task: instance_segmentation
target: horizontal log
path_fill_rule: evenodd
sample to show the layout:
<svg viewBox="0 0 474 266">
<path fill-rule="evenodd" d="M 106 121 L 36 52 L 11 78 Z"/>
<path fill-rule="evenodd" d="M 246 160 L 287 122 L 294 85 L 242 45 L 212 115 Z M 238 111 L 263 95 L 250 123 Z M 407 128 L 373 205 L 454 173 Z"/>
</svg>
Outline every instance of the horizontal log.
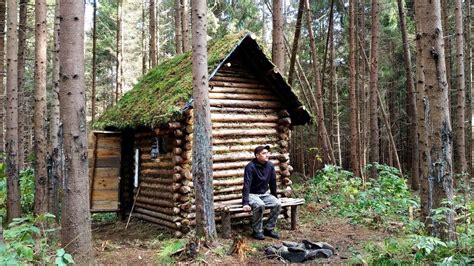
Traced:
<svg viewBox="0 0 474 266">
<path fill-rule="evenodd" d="M 141 165 L 142 168 L 152 168 L 150 169 L 159 168 L 173 168 L 174 164 L 172 161 L 157 161 L 155 158 L 154 160 L 145 162 L 142 162 Z"/>
<path fill-rule="evenodd" d="M 281 119 L 282 118 L 290 117 L 290 115 L 288 111 L 286 110 L 282 110 L 278 112 L 278 115 Z"/>
<path fill-rule="evenodd" d="M 228 123 L 216 122 L 212 124 L 212 130 L 216 129 L 233 128 L 243 129 L 254 128 L 277 128 L 278 124 L 274 122 L 257 122 L 249 123 L 251 122 L 239 123 Z"/>
<path fill-rule="evenodd" d="M 274 114 L 241 114 L 221 113 L 211 113 L 211 120 L 213 123 L 216 122 L 270 122 L 277 122 L 278 120 L 278 116 Z"/>
<path fill-rule="evenodd" d="M 214 198 L 215 201 L 223 200 L 236 199 L 242 199 L 242 193 L 236 193 L 232 194 L 228 193 L 229 194 L 219 195 L 215 195 Z"/>
<path fill-rule="evenodd" d="M 181 223 L 179 222 L 171 222 L 154 217 L 146 214 L 138 213 L 134 213 L 133 216 L 159 225 L 165 226 L 172 229 L 177 229 L 181 228 Z"/>
<path fill-rule="evenodd" d="M 253 151 L 257 145 L 258 144 L 251 144 L 249 145 L 215 145 L 212 147 L 212 151 L 215 153 L 220 153 L 224 151 L 233 152 L 240 152 L 244 151 L 249 152 L 253 152 Z M 266 145 L 266 143 L 259 143 L 259 145 Z"/>
<path fill-rule="evenodd" d="M 175 192 L 179 191 L 182 185 L 180 183 L 164 184 L 147 182 L 143 181 L 139 185 L 143 188 L 147 188 L 160 191 L 163 192 Z"/>
<path fill-rule="evenodd" d="M 171 222 L 178 222 L 182 220 L 181 216 L 177 215 L 171 215 L 144 208 L 140 207 L 137 207 L 133 210 L 136 211 L 136 212 L 148 215 Z"/>
<path fill-rule="evenodd" d="M 289 139 L 289 134 L 287 133 L 282 133 L 278 134 L 278 137 L 282 140 L 288 141 Z"/>
<path fill-rule="evenodd" d="M 187 134 L 192 134 L 193 132 L 193 126 L 194 125 L 190 124 L 186 126 L 185 129 L 184 129 Z"/>
<path fill-rule="evenodd" d="M 279 142 L 278 140 L 278 145 L 280 145 L 280 147 L 285 148 L 287 148 L 289 145 L 288 141 L 284 140 L 280 140 Z"/>
<path fill-rule="evenodd" d="M 255 137 L 244 137 L 238 138 L 240 137 L 234 138 L 218 138 L 220 139 L 213 138 L 212 143 L 213 141 L 213 145 L 218 146 L 216 145 L 231 144 L 236 144 L 240 145 L 249 144 L 254 144 L 255 146 L 265 144 L 271 143 L 275 143 L 277 141 L 277 137 L 275 136 L 257 136 Z"/>
<path fill-rule="evenodd" d="M 261 115 L 277 115 L 277 110 L 279 110 L 279 108 L 269 108 L 263 109 L 244 107 L 227 107 L 217 106 L 213 107 L 211 106 L 210 108 L 211 114 L 234 114 Z M 276 119 L 275 122 L 277 121 Z"/>
<path fill-rule="evenodd" d="M 176 183 L 175 182 L 171 176 L 169 176 L 166 178 L 146 177 L 141 177 L 140 180 L 142 182 L 154 184 L 159 184 L 170 185 L 174 183 Z"/>
<path fill-rule="evenodd" d="M 209 86 L 229 87 L 236 88 L 261 88 L 263 89 L 268 88 L 263 84 L 255 84 L 245 83 L 233 82 L 215 81 L 211 80 L 210 82 L 209 80 Z"/>
<path fill-rule="evenodd" d="M 214 195 L 222 194 L 226 193 L 230 193 L 238 191 L 238 192 L 242 193 L 243 185 L 233 185 L 235 186 L 219 187 L 215 187 L 214 190 Z"/>
<path fill-rule="evenodd" d="M 185 179 L 181 180 L 181 185 L 184 186 L 189 186 L 190 183 L 192 178 L 188 179 Z"/>
<path fill-rule="evenodd" d="M 281 170 L 285 170 L 288 169 L 289 164 L 285 162 L 286 163 L 280 163 L 279 165 Z"/>
<path fill-rule="evenodd" d="M 255 78 L 243 77 L 228 76 L 218 75 L 214 75 L 210 81 L 210 82 L 217 81 L 234 82 L 250 84 L 256 84 L 254 85 L 260 84 L 264 85 L 259 80 Z"/>
<path fill-rule="evenodd" d="M 174 153 L 159 154 L 157 158 L 153 159 L 151 156 L 150 152 L 144 153 L 142 152 L 140 155 L 140 159 L 143 161 L 152 161 L 150 160 L 157 161 L 162 161 L 173 160 L 174 155 L 172 154 Z M 150 150 L 151 152 L 151 149 Z"/>
<path fill-rule="evenodd" d="M 184 146 L 184 150 L 188 151 L 192 149 L 192 143 L 190 142 L 186 142 Z"/>
<path fill-rule="evenodd" d="M 286 177 L 290 176 L 290 172 L 287 168 L 286 170 L 280 172 L 281 175 Z"/>
<path fill-rule="evenodd" d="M 156 199 L 166 199 L 175 201 L 179 199 L 181 196 L 181 194 L 179 193 L 172 193 L 168 192 L 168 193 L 161 191 L 153 189 L 148 188 L 144 188 L 140 190 L 140 195 L 150 197 L 152 197 Z"/>
<path fill-rule="evenodd" d="M 244 100 L 238 100 L 216 99 L 210 99 L 209 102 L 210 106 L 234 107 L 241 107 L 258 108 L 262 109 L 269 108 L 281 108 L 282 106 L 280 102 L 278 101 L 266 101 Z"/>
<path fill-rule="evenodd" d="M 184 134 L 183 130 L 179 129 L 175 129 L 174 132 L 174 136 L 178 138 L 182 137 Z"/>
<path fill-rule="evenodd" d="M 145 203 L 157 206 L 166 207 L 170 207 L 170 208 L 174 207 L 174 203 L 173 202 L 169 200 L 157 199 L 154 198 L 141 196 L 139 195 L 136 201 L 139 202 Z"/>
<path fill-rule="evenodd" d="M 283 179 L 282 183 L 287 186 L 288 186 L 292 185 L 292 181 L 288 178 L 287 177 L 283 178 Z"/>
<path fill-rule="evenodd" d="M 228 87 L 214 86 L 209 90 L 209 94 L 221 93 L 238 94 L 257 94 L 257 93 L 261 95 L 273 95 L 273 93 L 269 90 L 263 90 L 260 88 L 248 88 Z"/>
<path fill-rule="evenodd" d="M 228 93 L 220 93 L 212 91 L 211 92 L 213 93 L 209 93 L 209 99 L 220 99 L 241 100 L 261 100 L 278 101 L 278 98 L 271 94 L 261 94 L 257 91 L 253 94 L 248 94 Z"/>
<path fill-rule="evenodd" d="M 175 157 L 174 155 L 174 160 L 175 164 L 176 164 L 178 165 L 183 163 L 184 161 L 182 157 L 177 155 Z"/>
<path fill-rule="evenodd" d="M 179 214 L 181 211 L 181 209 L 177 207 L 174 207 L 170 208 L 157 206 L 140 202 L 135 202 L 136 206 L 141 207 L 145 209 L 153 210 L 161 213 L 166 214 L 173 216 Z"/>
<path fill-rule="evenodd" d="M 212 130 L 212 136 L 218 138 L 218 137 L 233 136 L 260 136 L 275 135 L 278 133 L 276 129 L 269 128 L 271 129 L 218 129 Z"/>
<path fill-rule="evenodd" d="M 189 201 L 190 200 L 190 196 L 188 195 L 180 195 L 176 200 L 177 202 L 184 203 Z"/>
<path fill-rule="evenodd" d="M 244 168 L 238 168 L 240 169 L 230 170 L 223 170 L 213 171 L 213 178 L 219 178 L 238 177 L 243 177 L 244 175 Z M 280 173 L 280 170 L 278 166 L 275 166 L 275 169 L 276 173 Z"/>
<path fill-rule="evenodd" d="M 243 168 L 251 161 L 244 160 L 246 161 L 228 162 L 213 163 L 213 169 L 214 171 L 221 170 L 225 170 L 239 168 Z M 279 165 L 279 161 L 277 160 L 269 160 L 275 165 Z"/>
<path fill-rule="evenodd" d="M 140 172 L 140 173 L 145 176 L 156 176 L 167 175 L 171 175 L 175 172 L 174 171 L 173 169 L 165 169 L 147 168 L 143 168 L 143 166 Z"/>
<path fill-rule="evenodd" d="M 242 152 L 240 153 L 235 153 L 215 154 L 213 157 L 213 161 L 216 162 L 236 161 L 249 160 L 249 161 L 255 158 L 253 152 Z M 285 161 L 289 160 L 289 154 L 272 153 L 269 157 L 270 160 L 277 159 L 281 161 Z"/>
</svg>

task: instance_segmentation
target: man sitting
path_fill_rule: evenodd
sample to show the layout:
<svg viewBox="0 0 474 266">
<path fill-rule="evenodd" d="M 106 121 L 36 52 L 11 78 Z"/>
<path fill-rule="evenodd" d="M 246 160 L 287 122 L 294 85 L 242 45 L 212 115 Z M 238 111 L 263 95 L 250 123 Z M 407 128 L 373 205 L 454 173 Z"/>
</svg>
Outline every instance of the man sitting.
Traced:
<svg viewBox="0 0 474 266">
<path fill-rule="evenodd" d="M 252 210 L 252 219 L 253 237 L 259 240 L 263 240 L 265 235 L 279 240 L 279 234 L 274 231 L 278 216 L 281 211 L 281 202 L 277 195 L 276 175 L 274 165 L 269 160 L 270 147 L 268 146 L 257 146 L 254 150 L 255 158 L 245 167 L 242 205 L 243 203 L 243 210 L 248 212 Z M 271 208 L 270 216 L 265 225 L 265 228 L 263 225 L 263 213 L 266 207 Z M 269 186 L 271 194 L 268 194 L 268 190 Z"/>
</svg>

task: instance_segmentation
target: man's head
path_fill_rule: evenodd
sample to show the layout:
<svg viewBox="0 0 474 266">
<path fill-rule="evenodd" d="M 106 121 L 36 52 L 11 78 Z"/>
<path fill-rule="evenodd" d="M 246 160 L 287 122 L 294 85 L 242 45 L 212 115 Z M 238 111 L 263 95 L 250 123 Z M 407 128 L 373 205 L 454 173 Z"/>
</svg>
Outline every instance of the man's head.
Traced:
<svg viewBox="0 0 474 266">
<path fill-rule="evenodd" d="M 254 150 L 254 154 L 256 158 L 259 162 L 264 163 L 268 162 L 269 158 L 270 148 L 269 144 L 264 146 L 257 146 Z"/>
</svg>

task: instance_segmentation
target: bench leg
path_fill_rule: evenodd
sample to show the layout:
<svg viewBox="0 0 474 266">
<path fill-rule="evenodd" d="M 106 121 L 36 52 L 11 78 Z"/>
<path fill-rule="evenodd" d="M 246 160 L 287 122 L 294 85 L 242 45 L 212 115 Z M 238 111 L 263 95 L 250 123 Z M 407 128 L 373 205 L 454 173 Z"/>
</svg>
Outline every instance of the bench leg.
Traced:
<svg viewBox="0 0 474 266">
<path fill-rule="evenodd" d="M 223 238 L 228 239 L 231 237 L 231 216 L 229 212 L 227 212 L 225 211 L 221 213 L 221 217 Z"/>
<path fill-rule="evenodd" d="M 291 230 L 296 230 L 297 226 L 298 214 L 297 207 L 299 206 L 295 205 L 297 206 L 291 206 Z"/>
</svg>

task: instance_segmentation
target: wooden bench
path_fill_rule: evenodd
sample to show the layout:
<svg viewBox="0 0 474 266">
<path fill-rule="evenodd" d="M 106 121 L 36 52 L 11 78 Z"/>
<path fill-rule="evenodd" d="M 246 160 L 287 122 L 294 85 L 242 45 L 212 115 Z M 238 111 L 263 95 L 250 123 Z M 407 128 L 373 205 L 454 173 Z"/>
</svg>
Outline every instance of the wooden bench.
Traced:
<svg viewBox="0 0 474 266">
<path fill-rule="evenodd" d="M 224 238 L 230 238 L 231 234 L 231 222 L 232 218 L 252 217 L 252 212 L 244 212 L 242 204 L 219 204 L 215 209 L 217 214 L 221 216 L 222 229 L 222 233 Z M 286 216 L 288 207 L 290 208 L 291 212 L 291 230 L 295 230 L 297 226 L 298 214 L 298 206 L 304 204 L 305 200 L 301 198 L 280 198 L 281 202 L 282 209 L 285 216 Z"/>
</svg>

